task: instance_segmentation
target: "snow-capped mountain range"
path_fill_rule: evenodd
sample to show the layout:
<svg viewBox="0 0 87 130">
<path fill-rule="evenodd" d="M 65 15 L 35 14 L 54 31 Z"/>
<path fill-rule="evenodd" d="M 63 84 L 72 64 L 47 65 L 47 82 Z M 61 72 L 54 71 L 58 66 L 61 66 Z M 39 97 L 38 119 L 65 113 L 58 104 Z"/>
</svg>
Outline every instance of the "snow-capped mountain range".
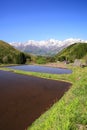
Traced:
<svg viewBox="0 0 87 130">
<path fill-rule="evenodd" d="M 42 41 L 38 41 L 30 40 L 26 42 L 22 43 L 24 42 L 17 42 L 9 43 L 17 49 L 21 50 L 21 51 L 30 53 L 38 55 L 53 55 L 59 52 L 63 49 L 72 44 L 80 42 L 81 43 L 87 43 L 87 41 L 85 40 L 77 39 L 69 38 L 71 39 L 67 39 L 63 41 L 61 41 L 53 39 Z"/>
</svg>

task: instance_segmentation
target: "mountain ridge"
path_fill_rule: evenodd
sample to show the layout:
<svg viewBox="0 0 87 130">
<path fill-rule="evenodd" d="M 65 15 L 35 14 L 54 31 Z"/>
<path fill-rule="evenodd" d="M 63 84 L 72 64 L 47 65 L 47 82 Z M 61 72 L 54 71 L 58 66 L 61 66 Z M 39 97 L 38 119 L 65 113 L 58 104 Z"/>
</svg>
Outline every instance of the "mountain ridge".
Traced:
<svg viewBox="0 0 87 130">
<path fill-rule="evenodd" d="M 45 40 L 46 41 L 42 40 L 44 41 L 38 41 L 30 40 L 26 42 L 18 42 L 8 43 L 10 44 L 16 48 L 17 49 L 21 51 L 31 53 L 37 55 L 55 55 L 56 54 L 65 48 L 72 44 L 80 42 L 81 43 L 85 42 L 86 44 L 87 42 L 86 40 L 76 39 L 70 38 L 62 41 L 61 41 L 53 39 Z"/>
</svg>

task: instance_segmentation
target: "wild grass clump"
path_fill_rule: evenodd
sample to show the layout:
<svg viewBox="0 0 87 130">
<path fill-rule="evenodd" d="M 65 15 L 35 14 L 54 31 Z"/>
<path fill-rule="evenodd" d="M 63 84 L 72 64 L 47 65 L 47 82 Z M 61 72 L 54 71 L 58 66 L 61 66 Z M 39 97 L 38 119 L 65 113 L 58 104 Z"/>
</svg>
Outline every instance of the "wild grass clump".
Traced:
<svg viewBox="0 0 87 130">
<path fill-rule="evenodd" d="M 58 75 L 58 77 L 54 76 L 53 77 L 53 78 L 67 80 L 73 83 L 73 85 L 69 91 L 62 97 L 60 101 L 55 103 L 51 108 L 32 124 L 27 130 L 60 130 L 79 130 L 81 125 L 82 130 L 86 130 L 87 120 L 87 68 L 78 68 L 74 67 L 73 69 L 73 73 L 68 75 Z"/>
</svg>

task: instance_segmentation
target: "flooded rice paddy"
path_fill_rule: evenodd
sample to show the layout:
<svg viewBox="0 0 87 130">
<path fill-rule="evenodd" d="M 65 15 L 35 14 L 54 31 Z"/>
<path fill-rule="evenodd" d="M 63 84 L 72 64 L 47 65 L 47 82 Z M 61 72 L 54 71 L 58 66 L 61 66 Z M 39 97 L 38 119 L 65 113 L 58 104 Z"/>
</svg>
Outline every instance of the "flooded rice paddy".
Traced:
<svg viewBox="0 0 87 130">
<path fill-rule="evenodd" d="M 65 92 L 70 88 L 71 84 L 69 83 L 58 81 L 51 80 L 39 78 L 33 76 L 29 76 L 21 75 L 10 72 L 0 71 L 0 130 L 23 130 L 33 123 L 33 121 L 34 121 L 51 106 L 62 97 Z"/>
</svg>

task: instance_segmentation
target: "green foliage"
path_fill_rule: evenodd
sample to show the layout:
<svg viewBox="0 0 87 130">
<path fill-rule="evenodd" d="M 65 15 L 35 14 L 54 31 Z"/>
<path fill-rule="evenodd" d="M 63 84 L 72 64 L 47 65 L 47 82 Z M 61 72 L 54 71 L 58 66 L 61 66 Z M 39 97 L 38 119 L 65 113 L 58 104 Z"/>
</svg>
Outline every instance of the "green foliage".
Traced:
<svg viewBox="0 0 87 130">
<path fill-rule="evenodd" d="M 61 62 L 66 60 L 66 56 L 60 56 L 59 58 L 58 56 L 58 61 L 62 61 Z"/>
<path fill-rule="evenodd" d="M 31 57 L 33 56 L 29 55 L 31 54 L 25 53 L 26 60 L 26 64 L 28 64 L 32 61 Z"/>
<path fill-rule="evenodd" d="M 72 62 L 76 59 L 80 59 L 84 57 L 86 54 L 87 56 L 87 44 L 85 43 L 76 43 L 72 45 L 71 45 L 63 50 L 59 53 L 56 55 L 57 60 L 62 61 L 67 60 L 71 62 Z"/>
<path fill-rule="evenodd" d="M 47 62 L 45 57 L 41 56 L 38 56 L 36 62 L 36 63 L 41 64 L 46 64 L 46 62 Z"/>
<path fill-rule="evenodd" d="M 24 64 L 26 62 L 26 58 L 25 54 L 15 49 L 10 45 L 7 43 L 3 41 L 0 41 L 0 63 L 6 64 L 10 63 L 8 64 Z"/>
<path fill-rule="evenodd" d="M 85 60 L 85 64 L 87 65 L 87 55 L 85 55 L 83 59 Z"/>
<path fill-rule="evenodd" d="M 55 57 L 49 57 L 41 56 L 37 56 L 36 61 L 36 63 L 41 64 L 45 64 L 49 62 L 55 62 Z"/>
<path fill-rule="evenodd" d="M 84 68 L 84 69 L 77 67 L 79 68 L 73 68 L 73 73 L 68 75 L 49 75 L 51 74 L 44 76 L 50 77 L 54 79 L 62 79 L 71 81 L 73 84 L 72 88 L 63 96 L 61 100 L 53 105 L 45 114 L 41 115 L 41 117 L 34 122 L 28 129 L 29 130 L 42 130 L 40 129 L 47 130 L 79 130 L 79 125 L 81 125 L 84 130 L 86 129 L 87 121 L 87 100 L 86 102 L 87 96 L 87 68 Z"/>
<path fill-rule="evenodd" d="M 46 57 L 46 61 L 49 62 L 55 62 L 56 60 L 55 56 L 49 56 L 51 57 Z"/>
<path fill-rule="evenodd" d="M 16 61 L 17 64 L 25 64 L 26 60 L 26 58 L 24 54 L 25 53 L 20 52 L 17 56 Z"/>
</svg>

